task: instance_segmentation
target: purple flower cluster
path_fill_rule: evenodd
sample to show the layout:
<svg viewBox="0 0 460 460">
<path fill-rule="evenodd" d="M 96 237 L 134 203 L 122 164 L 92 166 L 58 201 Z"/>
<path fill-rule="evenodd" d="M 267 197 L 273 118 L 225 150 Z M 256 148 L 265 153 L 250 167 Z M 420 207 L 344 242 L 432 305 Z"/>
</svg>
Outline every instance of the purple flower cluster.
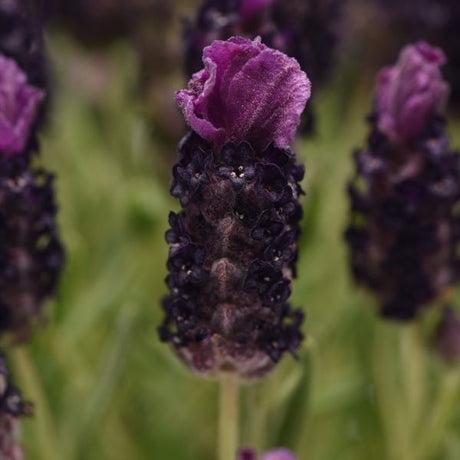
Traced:
<svg viewBox="0 0 460 460">
<path fill-rule="evenodd" d="M 40 63 L 44 52 L 35 49 L 42 41 L 32 39 L 34 29 L 26 29 L 32 23 L 18 1 L 2 3 L 0 10 L 0 23 L 8 17 L 10 21 L 0 33 L 0 56 L 0 333 L 12 333 L 18 339 L 25 338 L 32 322 L 38 317 L 45 299 L 54 293 L 63 261 L 63 250 L 60 243 L 55 219 L 56 211 L 52 175 L 40 169 L 31 167 L 32 156 L 38 147 L 35 137 L 35 132 L 41 113 L 41 106 L 45 99 L 44 84 L 41 89 L 33 85 L 30 80 L 41 81 Z"/>
<path fill-rule="evenodd" d="M 304 70 L 308 69 L 308 73 L 315 88 L 321 86 L 328 78 L 334 62 L 334 57 L 341 28 L 345 0 L 207 0 L 203 4 L 198 13 L 196 20 L 186 22 L 184 32 L 184 58 L 186 74 L 190 76 L 201 69 L 201 57 L 204 48 L 216 39 L 224 40 L 236 35 L 252 38 L 259 36 L 266 45 L 295 58 Z M 307 108 L 302 121 L 302 130 L 306 132 L 312 129 L 312 115 Z"/>
<path fill-rule="evenodd" d="M 431 303 L 449 286 L 459 278 L 459 260 L 455 250 L 460 238 L 459 222 L 453 211 L 460 199 L 460 171 L 459 154 L 451 151 L 446 134 L 443 112 L 448 89 L 442 78 L 438 67 L 445 61 L 441 51 L 424 43 L 418 43 L 404 48 L 396 65 L 383 70 L 378 77 L 375 111 L 370 118 L 372 129 L 366 149 L 355 153 L 356 176 L 348 186 L 352 205 L 351 220 L 346 236 L 351 248 L 351 260 L 355 279 L 375 292 L 380 300 L 382 316 L 405 320 L 411 319 L 425 306 Z"/>
<path fill-rule="evenodd" d="M 294 135 L 295 125 L 309 96 L 309 81 L 294 60 L 255 41 L 234 37 L 226 42 L 216 41 L 204 51 L 205 69 L 192 79 L 188 90 L 178 92 L 177 101 L 193 130 L 179 144 L 179 159 L 174 167 L 171 193 L 180 200 L 183 211 L 169 215 L 171 228 L 165 237 L 170 246 L 167 283 L 172 293 L 162 301 L 166 317 L 160 329 L 160 338 L 171 344 L 182 359 L 196 372 L 213 373 L 220 370 L 233 371 L 244 377 L 257 377 L 269 371 L 285 352 L 295 352 L 302 338 L 300 327 L 303 315 L 288 304 L 291 277 L 295 276 L 296 245 L 302 211 L 298 201 L 302 191 L 299 184 L 305 169 L 296 162 L 295 154 L 288 145 Z M 279 81 L 284 81 L 284 87 L 277 87 Z"/>
<path fill-rule="evenodd" d="M 22 449 L 17 445 L 18 417 L 24 415 L 30 415 L 32 411 L 31 405 L 22 400 L 20 392 L 11 384 L 11 377 L 7 369 L 3 354 L 0 351 L 0 459 L 5 460 L 22 460 L 23 456 Z"/>
</svg>

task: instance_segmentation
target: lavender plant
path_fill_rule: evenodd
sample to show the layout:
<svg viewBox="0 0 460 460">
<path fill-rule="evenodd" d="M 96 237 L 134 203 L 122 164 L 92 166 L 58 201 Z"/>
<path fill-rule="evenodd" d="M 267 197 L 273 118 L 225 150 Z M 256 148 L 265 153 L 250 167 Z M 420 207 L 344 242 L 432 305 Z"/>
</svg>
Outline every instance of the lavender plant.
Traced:
<svg viewBox="0 0 460 460">
<path fill-rule="evenodd" d="M 170 246 L 167 283 L 171 293 L 163 301 L 165 319 L 159 330 L 161 340 L 170 344 L 181 360 L 196 373 L 223 376 L 221 407 L 221 459 L 235 458 L 236 445 L 235 408 L 237 404 L 235 377 L 252 378 L 262 377 L 273 368 L 285 352 L 295 353 L 302 339 L 301 326 L 303 314 L 289 305 L 290 281 L 296 274 L 296 243 L 302 211 L 299 201 L 302 191 L 300 185 L 304 172 L 290 146 L 303 109 L 310 94 L 310 82 L 295 60 L 262 44 L 260 39 L 252 40 L 236 37 L 225 41 L 214 41 L 203 53 L 204 69 L 193 76 L 188 88 L 177 93 L 176 100 L 192 130 L 178 146 L 179 159 L 173 169 L 172 195 L 180 200 L 183 209 L 178 213 L 171 213 L 169 219 L 171 227 L 165 237 Z"/>
<path fill-rule="evenodd" d="M 366 149 L 355 153 L 356 177 L 348 184 L 352 207 L 351 222 L 346 234 L 351 250 L 351 259 L 355 280 L 375 292 L 380 302 L 380 311 L 383 316 L 403 320 L 411 319 L 445 292 L 459 277 L 459 261 L 455 249 L 459 237 L 454 209 L 460 198 L 460 174 L 458 154 L 450 150 L 445 128 L 444 112 L 449 90 L 438 68 L 446 62 L 441 50 L 420 42 L 403 48 L 396 65 L 382 69 L 377 79 L 374 113 L 369 118 L 372 128 Z"/>
</svg>

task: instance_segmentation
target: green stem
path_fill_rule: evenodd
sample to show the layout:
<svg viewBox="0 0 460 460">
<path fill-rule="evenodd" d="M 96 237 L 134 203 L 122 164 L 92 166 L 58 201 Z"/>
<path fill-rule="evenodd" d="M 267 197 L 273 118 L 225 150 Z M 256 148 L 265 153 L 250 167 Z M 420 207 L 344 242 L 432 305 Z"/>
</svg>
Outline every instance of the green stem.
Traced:
<svg viewBox="0 0 460 460">
<path fill-rule="evenodd" d="M 235 460 L 238 444 L 238 383 L 237 376 L 233 374 L 223 374 L 220 383 L 220 403 L 219 426 L 219 460 Z"/>
<path fill-rule="evenodd" d="M 425 385 L 426 379 L 426 367 L 424 359 L 425 355 L 422 350 L 418 334 L 418 323 L 401 326 L 400 344 L 402 368 L 404 398 L 407 405 L 407 415 L 408 419 L 406 423 L 408 440 L 410 445 L 413 445 L 413 440 L 418 439 L 418 433 L 422 416 L 422 412 L 425 407 L 426 391 Z"/>
<path fill-rule="evenodd" d="M 447 428 L 455 410 L 459 392 L 460 380 L 460 371 L 457 369 L 450 369 L 443 377 L 431 415 L 425 423 L 426 429 L 424 435 L 420 437 L 419 451 L 420 455 L 419 458 L 431 458 L 439 448 Z"/>
<path fill-rule="evenodd" d="M 265 444 L 265 423 L 266 411 L 261 406 L 261 394 L 262 388 L 260 383 L 253 383 L 248 389 L 249 424 L 247 428 L 250 435 L 248 444 L 258 451 L 262 450 Z"/>
</svg>

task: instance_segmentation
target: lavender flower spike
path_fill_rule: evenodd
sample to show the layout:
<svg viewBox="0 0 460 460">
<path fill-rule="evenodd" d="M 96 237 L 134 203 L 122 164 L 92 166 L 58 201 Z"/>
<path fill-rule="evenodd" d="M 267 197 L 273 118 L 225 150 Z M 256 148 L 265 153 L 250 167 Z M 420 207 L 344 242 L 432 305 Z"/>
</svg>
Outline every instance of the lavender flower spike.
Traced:
<svg viewBox="0 0 460 460">
<path fill-rule="evenodd" d="M 260 377 L 270 370 L 285 352 L 295 353 L 302 338 L 300 327 L 303 317 L 300 311 L 293 310 L 287 302 L 290 295 L 290 282 L 296 271 L 296 242 L 300 232 L 299 221 L 302 215 L 299 198 L 302 193 L 299 183 L 304 174 L 304 168 L 296 162 L 295 154 L 287 145 L 292 139 L 300 114 L 310 93 L 309 81 L 293 60 L 255 41 L 233 38 L 226 42 L 217 41 L 205 50 L 205 61 L 207 68 L 193 77 L 189 90 L 178 92 L 178 100 L 192 129 L 179 145 L 179 158 L 173 170 L 172 195 L 180 199 L 183 209 L 179 214 L 171 213 L 166 238 L 170 246 L 167 283 L 172 293 L 162 302 L 167 317 L 160 329 L 160 338 L 171 344 L 181 359 L 197 373 L 213 374 L 223 371 L 234 372 L 243 377 Z"/>
<path fill-rule="evenodd" d="M 177 93 L 176 100 L 191 128 L 204 139 L 220 147 L 227 141 L 247 140 L 256 148 L 264 148 L 272 141 L 279 147 L 285 147 L 291 143 L 300 120 L 300 116 L 310 95 L 310 83 L 296 60 L 266 46 L 258 38 L 253 41 L 237 37 L 224 41 L 217 41 L 204 49 L 203 56 L 204 69 L 193 76 L 188 89 Z"/>
<path fill-rule="evenodd" d="M 449 92 L 448 84 L 443 80 L 439 67 L 447 62 L 441 50 L 430 46 L 423 42 L 419 42 L 414 45 L 407 46 L 402 50 L 398 61 L 395 65 L 383 69 L 378 76 L 376 94 L 376 108 L 378 115 L 378 125 L 381 131 L 387 135 L 392 141 L 409 142 L 419 136 L 426 123 L 427 116 L 431 114 L 443 114 Z"/>
<path fill-rule="evenodd" d="M 370 118 L 372 128 L 366 148 L 355 153 L 356 176 L 349 184 L 351 203 L 351 221 L 346 235 L 351 248 L 351 262 L 356 281 L 369 287 L 378 297 L 382 316 L 403 320 L 410 320 L 444 293 L 460 276 L 460 261 L 456 248 L 460 239 L 459 220 L 454 211 L 460 201 L 460 158 L 458 153 L 450 150 L 442 110 L 448 90 L 447 84 L 442 80 L 438 67 L 445 60 L 441 51 L 421 42 L 404 48 L 396 65 L 381 72 L 377 81 L 375 112 Z"/>
<path fill-rule="evenodd" d="M 13 60 L 0 55 L 0 154 L 12 154 L 21 153 L 24 149 L 28 141 L 30 135 L 30 131 L 40 105 L 44 98 L 44 92 L 39 89 L 29 85 L 27 82 L 26 76 Z"/>
<path fill-rule="evenodd" d="M 271 450 L 262 455 L 261 460 L 297 460 L 297 458 L 290 450 L 283 448 L 276 448 L 278 449 Z M 258 457 L 256 452 L 252 449 L 248 448 L 244 448 L 239 451 L 236 460 L 257 460 Z"/>
</svg>

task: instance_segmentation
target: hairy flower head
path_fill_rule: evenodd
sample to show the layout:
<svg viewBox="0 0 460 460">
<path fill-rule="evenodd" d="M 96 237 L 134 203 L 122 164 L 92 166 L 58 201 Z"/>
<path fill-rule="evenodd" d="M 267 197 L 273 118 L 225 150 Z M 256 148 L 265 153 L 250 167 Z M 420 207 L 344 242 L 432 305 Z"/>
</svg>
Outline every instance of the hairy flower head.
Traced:
<svg viewBox="0 0 460 460">
<path fill-rule="evenodd" d="M 177 99 L 192 130 L 178 146 L 179 159 L 173 169 L 172 195 L 180 200 L 183 209 L 179 214 L 170 214 L 170 229 L 165 236 L 170 246 L 167 281 L 171 294 L 163 300 L 165 319 L 159 330 L 161 339 L 171 344 L 178 355 L 193 371 L 206 374 L 233 372 L 245 378 L 258 378 L 270 371 L 286 352 L 295 354 L 303 337 L 300 329 L 303 319 L 302 312 L 292 308 L 288 301 L 291 292 L 290 283 L 296 272 L 297 247 L 302 211 L 299 201 L 304 169 L 289 146 L 302 109 L 310 94 L 309 81 L 296 62 L 279 52 L 269 49 L 258 40 L 252 41 L 240 38 L 233 38 L 226 42 L 216 41 L 204 51 L 205 69 L 194 75 L 188 89 L 177 93 Z"/>
<path fill-rule="evenodd" d="M 257 148 L 265 148 L 273 141 L 277 147 L 285 147 L 291 143 L 300 120 L 300 116 L 310 95 L 311 87 L 310 82 L 296 60 L 266 46 L 258 38 L 253 41 L 238 37 L 234 37 L 226 41 L 217 40 L 204 49 L 203 56 L 204 69 L 193 75 L 187 90 L 177 91 L 176 100 L 191 128 L 203 138 L 220 148 L 227 141 L 247 141 Z"/>
</svg>

